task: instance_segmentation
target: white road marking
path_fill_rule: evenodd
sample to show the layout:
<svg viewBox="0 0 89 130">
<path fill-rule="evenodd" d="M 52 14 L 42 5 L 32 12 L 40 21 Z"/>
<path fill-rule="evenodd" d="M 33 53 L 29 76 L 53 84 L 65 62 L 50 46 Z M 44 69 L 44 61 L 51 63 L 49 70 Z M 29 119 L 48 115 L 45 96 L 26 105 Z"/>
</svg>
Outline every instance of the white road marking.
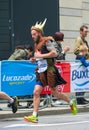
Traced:
<svg viewBox="0 0 89 130">
<path fill-rule="evenodd" d="M 79 113 L 76 115 L 71 115 L 73 114 L 67 115 L 68 114 L 60 115 L 49 115 L 43 116 L 39 116 L 40 119 L 49 119 L 47 118 L 51 119 L 50 118 L 52 119 L 53 116 L 53 119 L 58 117 L 59 118 L 63 117 L 65 118 L 69 118 L 73 117 L 71 118 L 76 117 L 87 117 L 85 116 L 89 117 L 89 113 L 81 113 L 83 114 Z M 22 118 L 11 118 L 13 119 L 17 119 L 22 120 Z M 3 118 L 2 120 L 4 120 Z M 8 120 L 9 120 L 9 119 L 8 118 Z M 11 120 L 11 119 L 10 118 L 10 120 Z"/>
<path fill-rule="evenodd" d="M 13 128 L 26 127 L 45 127 L 56 126 L 60 126 L 69 125 L 80 124 L 89 123 L 89 121 L 79 121 L 77 122 L 71 122 L 63 123 L 49 124 L 31 124 L 33 125 L 29 124 L 15 124 L 3 127 L 4 128 Z"/>
<path fill-rule="evenodd" d="M 64 115 L 53 115 L 51 116 L 52 115 L 46 116 L 42 116 L 43 119 L 51 118 L 52 119 L 52 116 L 54 117 L 53 118 L 57 118 L 57 116 L 60 118 L 62 117 L 66 118 L 73 117 L 83 117 L 88 116 L 89 118 L 89 112 L 88 114 L 84 113 L 84 114 L 71 115 L 65 115 L 67 114 Z M 40 117 L 41 119 L 41 116 Z"/>
<path fill-rule="evenodd" d="M 20 124 L 14 124 L 2 127 L 5 129 L 10 128 L 17 128 L 30 127 L 46 127 L 57 126 L 70 125 L 79 124 L 83 124 L 88 123 L 89 125 L 89 120 L 84 120 L 82 121 L 74 121 L 65 123 L 61 123 L 49 124 L 40 124 L 42 123 L 34 124 L 30 123 L 26 124 L 28 123 Z M 78 114 L 74 116 L 72 115 L 58 115 L 58 118 L 65 117 L 63 118 L 68 118 L 71 117 L 69 118 L 74 117 L 89 117 L 89 113 L 81 113 L 83 114 L 79 113 Z M 43 117 L 40 116 L 41 119 L 48 119 L 48 121 L 51 117 L 52 119 L 52 116 L 41 116 Z M 57 115 L 55 116 L 53 116 L 54 121 L 56 117 L 57 119 Z M 20 120 L 23 118 L 19 118 Z M 18 119 L 18 118 L 17 117 L 17 119 Z"/>
</svg>

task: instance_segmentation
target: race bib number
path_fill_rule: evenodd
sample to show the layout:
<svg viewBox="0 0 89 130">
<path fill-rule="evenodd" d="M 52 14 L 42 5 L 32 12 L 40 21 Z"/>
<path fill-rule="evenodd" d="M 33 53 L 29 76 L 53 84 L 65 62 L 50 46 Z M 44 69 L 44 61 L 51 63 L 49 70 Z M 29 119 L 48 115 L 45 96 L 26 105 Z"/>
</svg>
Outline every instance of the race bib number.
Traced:
<svg viewBox="0 0 89 130">
<path fill-rule="evenodd" d="M 38 63 L 38 73 L 39 73 L 43 72 L 47 70 L 47 61 L 45 60 L 39 60 Z"/>
</svg>

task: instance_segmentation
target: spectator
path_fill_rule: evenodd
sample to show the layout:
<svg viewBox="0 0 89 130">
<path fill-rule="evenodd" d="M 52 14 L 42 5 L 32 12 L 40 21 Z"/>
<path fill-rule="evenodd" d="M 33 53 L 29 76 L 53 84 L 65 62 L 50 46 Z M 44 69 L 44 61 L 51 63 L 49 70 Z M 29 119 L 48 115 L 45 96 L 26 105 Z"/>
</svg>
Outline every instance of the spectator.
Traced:
<svg viewBox="0 0 89 130">
<path fill-rule="evenodd" d="M 9 60 L 25 60 L 29 59 L 32 55 L 33 49 L 30 45 L 22 46 L 24 45 L 19 45 L 18 47 L 17 45 L 13 53 L 8 59 Z"/>
<path fill-rule="evenodd" d="M 33 55 L 33 50 L 32 46 L 28 45 L 20 45 L 16 46 L 16 47 L 13 53 L 8 59 L 9 60 L 29 60 Z M 18 105 L 21 106 L 19 103 L 18 101 Z M 8 108 L 10 106 L 8 103 Z M 22 97 L 17 97 L 20 98 Z M 29 103 L 30 105 L 30 102 Z M 32 102 L 31 101 L 31 103 L 32 103 Z M 27 104 L 28 104 L 28 103 L 27 102 Z"/>
<path fill-rule="evenodd" d="M 84 25 L 80 27 L 80 36 L 78 36 L 75 42 L 74 53 L 76 55 L 76 59 L 78 59 L 78 57 L 77 57 L 79 54 L 79 50 L 81 45 L 85 45 L 87 49 L 88 50 L 86 55 L 86 59 L 89 59 L 89 47 L 88 43 L 85 38 L 86 38 L 88 31 L 88 27 Z M 76 92 L 76 96 L 79 98 L 77 98 L 77 103 L 80 104 L 85 104 L 89 103 L 84 97 L 84 93 L 86 92 Z M 77 96 L 82 96 L 80 97 Z"/>
<path fill-rule="evenodd" d="M 65 56 L 66 52 L 67 52 L 71 49 L 70 48 L 69 46 L 65 46 L 63 50 L 62 47 L 61 43 L 63 42 L 64 38 L 64 34 L 61 32 L 56 32 L 54 35 L 54 40 L 55 40 L 57 44 L 55 44 L 55 47 L 58 52 L 58 57 L 55 59 L 60 60 L 65 60 Z"/>
<path fill-rule="evenodd" d="M 58 60 L 65 60 L 66 51 L 67 53 L 70 49 L 69 46 L 64 47 L 64 49 L 62 49 L 62 43 L 64 39 L 64 34 L 61 32 L 55 32 L 55 33 L 53 37 L 56 42 L 54 42 L 55 47 L 57 51 L 58 55 L 55 59 Z M 59 104 L 61 104 L 63 103 L 57 100 L 58 99 L 53 99 L 54 102 L 53 105 Z M 54 103 L 55 103 L 56 104 L 54 104 Z"/>
<path fill-rule="evenodd" d="M 88 67 L 89 66 L 89 62 L 86 61 L 86 57 L 88 52 L 88 48 L 84 45 L 80 45 L 79 51 L 79 55 L 77 55 L 76 59 L 81 61 L 82 64 L 86 67 Z"/>
</svg>

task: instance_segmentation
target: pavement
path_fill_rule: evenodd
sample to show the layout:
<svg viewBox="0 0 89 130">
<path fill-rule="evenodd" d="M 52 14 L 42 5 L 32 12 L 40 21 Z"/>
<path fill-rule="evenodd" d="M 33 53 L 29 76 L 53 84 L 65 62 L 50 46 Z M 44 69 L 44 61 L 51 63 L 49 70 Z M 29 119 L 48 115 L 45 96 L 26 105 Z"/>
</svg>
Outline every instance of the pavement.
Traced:
<svg viewBox="0 0 89 130">
<path fill-rule="evenodd" d="M 40 107 L 39 112 L 39 116 L 50 115 L 57 115 L 71 113 L 70 108 L 68 104 L 63 104 L 65 105 L 58 105 L 54 106 L 52 105 L 44 106 Z M 17 112 L 14 114 L 12 113 L 11 108 L 9 108 L 8 109 L 7 104 L 1 104 L 0 107 L 4 110 L 0 110 L 0 119 L 9 118 L 23 117 L 32 113 L 33 108 L 19 107 Z M 89 112 L 89 104 L 87 105 L 77 105 L 78 111 L 78 113 L 83 112 Z"/>
</svg>

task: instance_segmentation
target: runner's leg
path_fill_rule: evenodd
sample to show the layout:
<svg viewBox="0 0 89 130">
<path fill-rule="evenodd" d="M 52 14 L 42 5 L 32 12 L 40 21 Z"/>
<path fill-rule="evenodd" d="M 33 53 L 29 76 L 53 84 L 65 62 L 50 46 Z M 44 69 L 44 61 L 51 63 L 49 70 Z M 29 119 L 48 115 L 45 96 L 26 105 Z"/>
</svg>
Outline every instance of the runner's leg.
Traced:
<svg viewBox="0 0 89 130">
<path fill-rule="evenodd" d="M 60 98 L 65 101 L 69 103 L 70 103 L 70 98 L 63 93 L 59 92 L 58 93 L 57 87 L 53 87 L 55 88 L 51 88 L 51 91 L 54 97 L 59 98 Z"/>
<path fill-rule="evenodd" d="M 55 88 L 51 88 L 52 93 L 55 97 L 60 98 L 65 101 L 69 103 L 73 116 L 74 115 L 78 112 L 77 111 L 76 103 L 75 99 L 71 99 L 63 93 L 59 92 L 58 91 L 56 86 Z"/>
<path fill-rule="evenodd" d="M 33 114 L 29 116 L 25 116 L 24 119 L 25 121 L 29 122 L 38 123 L 38 112 L 40 101 L 40 95 L 43 88 L 41 85 L 36 85 L 34 89 L 34 93 L 33 102 L 34 109 L 33 107 Z"/>
<path fill-rule="evenodd" d="M 42 86 L 38 85 L 36 85 L 34 90 L 34 94 L 33 103 L 34 107 L 33 112 L 37 112 L 38 114 L 38 110 L 40 102 L 40 95 L 43 88 Z"/>
</svg>

